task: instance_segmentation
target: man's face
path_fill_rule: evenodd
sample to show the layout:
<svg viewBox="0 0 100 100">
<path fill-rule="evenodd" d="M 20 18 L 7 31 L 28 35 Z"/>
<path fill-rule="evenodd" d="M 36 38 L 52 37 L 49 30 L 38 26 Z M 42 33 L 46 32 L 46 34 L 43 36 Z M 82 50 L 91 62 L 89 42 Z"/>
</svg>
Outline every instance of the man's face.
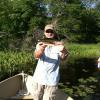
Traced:
<svg viewBox="0 0 100 100">
<path fill-rule="evenodd" d="M 48 38 L 54 38 L 55 34 L 54 35 L 54 30 L 50 29 L 47 29 L 44 33 L 47 39 Z"/>
</svg>

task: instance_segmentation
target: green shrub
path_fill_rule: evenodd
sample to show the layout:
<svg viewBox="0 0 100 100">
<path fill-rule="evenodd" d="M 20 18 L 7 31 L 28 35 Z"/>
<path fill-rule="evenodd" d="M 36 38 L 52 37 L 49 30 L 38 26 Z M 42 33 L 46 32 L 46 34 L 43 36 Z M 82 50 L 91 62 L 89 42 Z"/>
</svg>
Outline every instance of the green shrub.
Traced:
<svg viewBox="0 0 100 100">
<path fill-rule="evenodd" d="M 2 80 L 13 75 L 21 72 L 22 71 L 29 73 L 31 73 L 32 75 L 33 71 L 33 66 L 35 62 L 33 56 L 33 54 L 32 53 L 24 52 L 15 52 L 11 51 L 5 52 L 1 51 L 0 54 L 0 80 Z"/>
</svg>

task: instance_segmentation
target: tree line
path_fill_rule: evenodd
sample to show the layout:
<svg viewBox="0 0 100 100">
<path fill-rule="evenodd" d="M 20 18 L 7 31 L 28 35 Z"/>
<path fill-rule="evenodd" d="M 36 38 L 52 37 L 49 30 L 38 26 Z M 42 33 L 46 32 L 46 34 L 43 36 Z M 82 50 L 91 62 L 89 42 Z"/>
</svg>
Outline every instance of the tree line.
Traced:
<svg viewBox="0 0 100 100">
<path fill-rule="evenodd" d="M 23 39 L 30 36 L 34 37 L 36 33 L 36 30 L 43 30 L 45 25 L 48 23 L 53 23 L 56 27 L 56 29 L 57 33 L 67 35 L 70 39 L 71 42 L 88 43 L 96 43 L 100 42 L 100 1 L 98 0 L 55 0 L 4 0 L 0 0 L 0 40 L 3 44 L 5 40 L 6 42 L 9 37 L 10 39 L 9 42 L 14 42 L 11 40 L 15 40 L 19 38 Z M 13 36 L 13 39 L 11 39 L 12 38 Z"/>
</svg>

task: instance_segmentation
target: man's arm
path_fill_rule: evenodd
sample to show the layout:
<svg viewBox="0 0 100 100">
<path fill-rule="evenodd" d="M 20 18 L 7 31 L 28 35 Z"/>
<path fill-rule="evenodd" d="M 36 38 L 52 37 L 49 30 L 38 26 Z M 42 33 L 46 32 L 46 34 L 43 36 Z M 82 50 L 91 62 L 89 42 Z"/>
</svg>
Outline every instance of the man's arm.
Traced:
<svg viewBox="0 0 100 100">
<path fill-rule="evenodd" d="M 34 57 L 37 59 L 39 59 L 42 55 L 44 51 L 46 46 L 43 42 L 39 42 L 36 47 L 36 48 L 34 52 Z"/>
</svg>

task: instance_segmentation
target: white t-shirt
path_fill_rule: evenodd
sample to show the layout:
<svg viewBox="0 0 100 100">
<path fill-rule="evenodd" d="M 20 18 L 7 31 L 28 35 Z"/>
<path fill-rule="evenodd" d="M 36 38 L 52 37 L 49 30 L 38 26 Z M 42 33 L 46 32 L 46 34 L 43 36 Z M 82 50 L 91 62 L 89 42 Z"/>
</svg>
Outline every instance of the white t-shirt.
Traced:
<svg viewBox="0 0 100 100">
<path fill-rule="evenodd" d="M 34 73 L 33 78 L 35 82 L 40 84 L 43 85 L 48 85 L 53 86 L 57 85 L 59 81 L 59 75 L 60 77 L 59 72 L 60 57 L 58 56 L 62 53 L 59 51 L 63 48 L 60 47 L 61 49 L 58 50 L 59 47 L 58 46 L 47 46 L 44 51 L 44 52 L 41 57 L 42 58 L 39 58 L 36 68 L 35 72 Z M 36 49 L 38 49 L 38 45 L 37 44 Z"/>
</svg>

